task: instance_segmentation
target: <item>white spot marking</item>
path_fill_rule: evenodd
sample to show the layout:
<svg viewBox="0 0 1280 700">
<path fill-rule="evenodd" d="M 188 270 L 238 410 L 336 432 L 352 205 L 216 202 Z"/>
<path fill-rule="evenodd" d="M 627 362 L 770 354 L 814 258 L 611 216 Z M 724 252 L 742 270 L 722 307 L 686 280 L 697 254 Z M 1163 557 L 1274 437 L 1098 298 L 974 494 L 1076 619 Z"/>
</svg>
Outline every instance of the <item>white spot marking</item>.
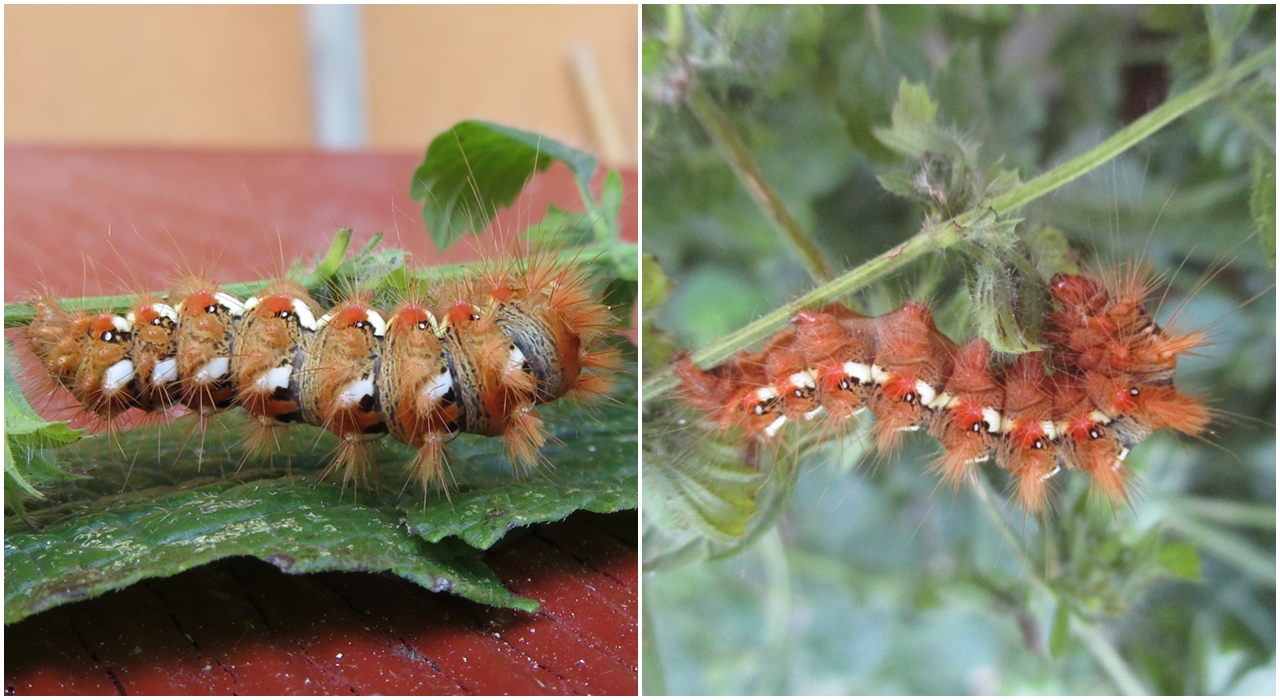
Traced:
<svg viewBox="0 0 1280 700">
<path fill-rule="evenodd" d="M 512 344 L 508 358 L 508 371 L 520 369 L 527 358 L 519 348 L 519 347 Z"/>
<path fill-rule="evenodd" d="M 852 362 L 844 362 L 843 369 L 847 377 L 855 379 L 862 384 L 867 384 L 871 382 L 871 366 L 862 363 Z"/>
<path fill-rule="evenodd" d="M 767 438 L 771 438 L 775 437 L 780 429 L 784 426 L 787 421 L 787 417 L 785 415 L 781 415 L 763 430 Z"/>
<path fill-rule="evenodd" d="M 250 311 L 257 307 L 261 300 L 255 296 L 249 298 L 245 301 L 243 306 L 246 311 Z"/>
<path fill-rule="evenodd" d="M 1113 422 L 1114 418 L 1103 412 L 1096 410 L 1089 414 L 1089 419 L 1094 422 L 1101 425 L 1107 425 Z"/>
<path fill-rule="evenodd" d="M 386 323 L 380 314 L 371 308 L 366 311 L 366 317 L 373 327 L 373 332 L 376 337 L 382 337 L 385 335 Z"/>
<path fill-rule="evenodd" d="M 789 378 L 789 382 L 793 387 L 805 389 L 814 389 L 817 387 L 814 375 L 809 369 L 805 371 L 792 374 Z"/>
<path fill-rule="evenodd" d="M 131 381 L 134 375 L 134 364 L 128 359 L 118 361 L 109 367 L 104 374 L 103 385 L 103 392 L 108 396 L 112 396 Z"/>
<path fill-rule="evenodd" d="M 239 317 L 243 315 L 245 311 L 245 306 L 240 300 L 224 292 L 215 292 L 214 296 L 220 304 L 230 312 L 232 316 Z"/>
<path fill-rule="evenodd" d="M 1040 477 L 1039 481 L 1046 481 L 1056 475 L 1061 470 L 1060 466 L 1055 465 L 1052 471 L 1047 474 Z"/>
<path fill-rule="evenodd" d="M 936 408 L 937 392 L 933 387 L 921 380 L 917 380 L 915 384 L 916 392 L 918 394 L 921 404 L 929 408 Z"/>
<path fill-rule="evenodd" d="M 758 400 L 765 402 L 775 399 L 779 396 L 778 392 L 772 387 L 762 387 L 755 392 Z"/>
<path fill-rule="evenodd" d="M 428 382 L 419 393 L 424 396 L 433 404 L 437 403 L 452 389 L 453 381 L 450 371 L 446 369 Z"/>
<path fill-rule="evenodd" d="M 115 329 L 121 332 L 127 333 L 132 332 L 132 323 L 124 317 L 113 315 L 111 319 L 112 324 Z"/>
<path fill-rule="evenodd" d="M 1119 462 L 1123 462 L 1126 458 L 1129 453 L 1129 449 L 1123 447 L 1117 458 Z"/>
<path fill-rule="evenodd" d="M 317 330 L 317 322 L 311 310 L 303 300 L 296 298 L 292 300 L 293 309 L 298 317 L 300 325 L 305 329 L 313 331 Z"/>
<path fill-rule="evenodd" d="M 164 303 L 155 303 L 150 306 L 158 315 L 166 318 L 176 323 L 179 319 L 179 315 L 177 310 Z"/>
<path fill-rule="evenodd" d="M 152 384 L 159 385 L 163 385 L 176 380 L 178 377 L 176 358 L 170 358 L 159 361 L 153 369 L 151 380 Z"/>
<path fill-rule="evenodd" d="M 255 389 L 264 393 L 270 393 L 277 389 L 288 388 L 292 371 L 292 366 L 282 366 L 274 368 L 262 374 L 254 384 Z"/>
<path fill-rule="evenodd" d="M 372 378 L 364 378 L 349 383 L 341 392 L 337 398 L 337 406 L 342 409 L 346 409 L 358 406 L 361 401 L 367 396 L 372 396 L 374 389 Z"/>
<path fill-rule="evenodd" d="M 827 413 L 825 406 L 818 406 L 818 407 L 804 414 L 804 420 L 813 420 Z"/>
<path fill-rule="evenodd" d="M 197 371 L 194 381 L 198 385 L 208 385 L 226 376 L 229 372 L 229 357 L 216 357 L 207 363 Z"/>
<path fill-rule="evenodd" d="M 877 365 L 873 364 L 870 369 L 871 373 L 871 378 L 878 384 L 882 385 L 888 382 L 893 375 Z"/>
<path fill-rule="evenodd" d="M 1053 421 L 1040 421 L 1040 427 L 1045 436 L 1050 440 L 1057 440 L 1059 433 Z"/>
<path fill-rule="evenodd" d="M 982 408 L 982 416 L 987 425 L 990 432 L 997 434 L 1003 432 L 1002 416 L 999 412 L 991 408 Z"/>
</svg>

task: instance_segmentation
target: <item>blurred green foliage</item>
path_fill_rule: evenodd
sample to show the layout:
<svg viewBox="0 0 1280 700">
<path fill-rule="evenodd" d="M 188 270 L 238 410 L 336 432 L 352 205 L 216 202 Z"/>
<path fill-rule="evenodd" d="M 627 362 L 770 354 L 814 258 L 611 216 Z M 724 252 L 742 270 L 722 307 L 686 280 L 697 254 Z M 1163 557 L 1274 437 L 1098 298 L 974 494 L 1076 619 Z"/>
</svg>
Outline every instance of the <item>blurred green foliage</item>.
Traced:
<svg viewBox="0 0 1280 700">
<path fill-rule="evenodd" d="M 1009 288 L 995 271 L 1029 284 L 1051 271 L 1137 259 L 1149 262 L 1162 285 L 1151 304 L 1162 324 L 1207 329 L 1213 346 L 1179 363 L 1178 385 L 1220 411 L 1212 434 L 1200 441 L 1161 433 L 1137 447 L 1127 461 L 1142 483 L 1131 509 L 1091 500 L 1085 478 L 1060 479 L 1051 519 L 1028 518 L 1003 502 L 1000 473 L 983 492 L 948 492 L 926 470 L 937 444 L 915 437 L 895 456 L 866 455 L 861 434 L 841 440 L 800 431 L 773 454 L 756 455 L 760 471 L 724 459 L 726 437 L 709 434 L 677 405 L 645 396 L 645 535 L 646 693 L 1275 693 L 1275 338 L 1274 251 L 1275 73 L 1273 64 L 1092 172 L 990 226 L 994 237 L 1016 232 L 986 278 L 975 273 L 989 244 L 930 255 L 844 301 L 870 314 L 884 313 L 910 297 L 931 303 L 942 331 L 959 340 L 1006 326 L 1007 318 L 983 316 Z M 671 284 L 661 306 L 645 308 L 646 376 L 665 370 L 672 347 L 697 350 L 818 284 L 690 106 L 702 100 L 724 113 L 764 178 L 838 273 L 908 241 L 927 223 L 949 218 L 1096 145 L 1172 95 L 1275 45 L 1275 6 L 1257 7 L 644 7 L 644 247 L 662 269 L 645 275 Z M 914 152 L 886 134 L 911 116 L 940 128 L 919 136 L 939 145 Z"/>
</svg>

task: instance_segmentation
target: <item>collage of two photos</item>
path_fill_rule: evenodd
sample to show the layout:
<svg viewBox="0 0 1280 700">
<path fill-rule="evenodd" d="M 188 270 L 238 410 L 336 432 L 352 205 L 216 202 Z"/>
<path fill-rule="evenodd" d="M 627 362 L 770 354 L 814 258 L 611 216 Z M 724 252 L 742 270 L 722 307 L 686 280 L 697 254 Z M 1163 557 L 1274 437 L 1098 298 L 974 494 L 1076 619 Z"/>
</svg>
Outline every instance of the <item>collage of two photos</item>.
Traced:
<svg viewBox="0 0 1280 700">
<path fill-rule="evenodd" d="M 831 6 L 588 5 L 33 6 L 5 6 L 5 685 L 7 694 L 777 695 L 1132 694 L 1275 694 L 1275 12 L 1272 6 Z"/>
</svg>

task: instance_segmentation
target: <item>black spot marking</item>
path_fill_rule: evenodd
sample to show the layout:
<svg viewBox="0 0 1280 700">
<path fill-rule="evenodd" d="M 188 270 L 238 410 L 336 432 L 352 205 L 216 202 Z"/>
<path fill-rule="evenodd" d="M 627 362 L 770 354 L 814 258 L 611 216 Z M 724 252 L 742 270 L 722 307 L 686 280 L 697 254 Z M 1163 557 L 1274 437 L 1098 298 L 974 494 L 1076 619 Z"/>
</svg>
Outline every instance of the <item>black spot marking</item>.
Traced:
<svg viewBox="0 0 1280 700">
<path fill-rule="evenodd" d="M 374 411 L 375 407 L 374 396 L 371 394 L 366 394 L 361 399 L 359 403 L 359 408 L 361 411 L 366 413 Z"/>
</svg>

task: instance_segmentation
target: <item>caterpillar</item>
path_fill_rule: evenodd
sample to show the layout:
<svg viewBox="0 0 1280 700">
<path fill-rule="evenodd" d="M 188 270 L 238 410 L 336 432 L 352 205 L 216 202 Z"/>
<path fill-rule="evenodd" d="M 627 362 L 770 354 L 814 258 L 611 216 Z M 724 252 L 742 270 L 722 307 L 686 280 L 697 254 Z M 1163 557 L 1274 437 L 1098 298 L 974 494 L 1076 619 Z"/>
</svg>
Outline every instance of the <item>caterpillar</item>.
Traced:
<svg viewBox="0 0 1280 700">
<path fill-rule="evenodd" d="M 412 280 L 391 304 L 380 305 L 372 291 L 354 291 L 326 311 L 296 279 L 276 280 L 243 299 L 201 275 L 183 278 L 165 295 L 140 294 L 126 312 L 70 310 L 48 295 L 32 300 L 33 317 L 26 331 L 27 346 L 48 378 L 68 391 L 83 411 L 110 426 L 131 410 L 160 414 L 180 405 L 204 419 L 238 405 L 253 418 L 249 450 L 265 450 L 273 441 L 273 431 L 292 424 L 310 424 L 336 434 L 340 446 L 329 470 L 341 471 L 343 483 L 361 483 L 371 465 L 375 441 L 387 435 L 418 449 L 408 468 L 425 490 L 435 486 L 447 490 L 445 444 L 462 433 L 501 438 L 512 463 L 523 468 L 535 463 L 547 436 L 534 407 L 561 399 L 584 401 L 607 394 L 622 358 L 607 341 L 615 324 L 585 265 L 542 254 L 513 263 L 488 263 L 481 271 L 436 284 Z"/>
<path fill-rule="evenodd" d="M 1054 308 L 1045 317 L 1046 347 L 998 364 L 988 342 L 978 337 L 959 345 L 936 329 L 929 307 L 910 301 L 889 314 L 867 318 L 837 303 L 815 310 L 802 310 L 758 352 L 744 352 L 704 372 L 682 354 L 675 365 L 683 399 L 701 411 L 719 429 L 739 428 L 751 444 L 775 440 L 788 422 L 824 420 L 838 425 L 867 410 L 875 416 L 874 437 L 877 448 L 890 453 L 906 431 L 924 431 L 941 443 L 943 452 L 933 467 L 947 484 L 960 485 L 977 465 L 990 460 L 1013 477 L 1017 504 L 1030 513 L 1044 511 L 1050 479 L 1064 469 L 1087 473 L 1101 493 L 1114 502 L 1128 502 L 1130 475 L 1123 463 L 1130 449 L 1162 427 L 1197 436 L 1210 424 L 1210 412 L 1198 399 L 1179 393 L 1172 383 L 1178 357 L 1206 344 L 1203 332 L 1178 332 L 1158 326 L 1143 306 L 1148 289 L 1142 269 L 1132 265 L 1116 274 L 1098 277 L 1058 273 L 1048 284 Z"/>
</svg>

